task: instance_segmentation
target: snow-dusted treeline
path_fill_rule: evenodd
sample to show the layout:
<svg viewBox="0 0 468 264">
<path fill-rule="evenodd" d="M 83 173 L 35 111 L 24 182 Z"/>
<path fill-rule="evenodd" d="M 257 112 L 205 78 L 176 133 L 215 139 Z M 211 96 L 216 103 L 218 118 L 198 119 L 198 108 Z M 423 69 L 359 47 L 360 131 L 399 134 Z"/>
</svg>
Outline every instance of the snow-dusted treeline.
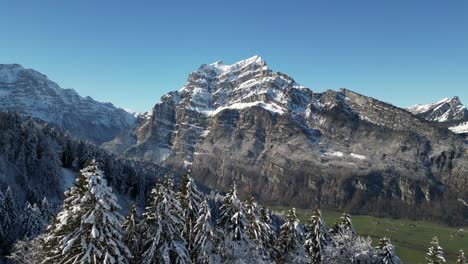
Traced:
<svg viewBox="0 0 468 264">
<path fill-rule="evenodd" d="M 94 158 L 99 162 L 109 184 L 124 203 L 128 200 L 135 200 L 142 204 L 158 178 L 165 174 L 167 170 L 154 164 L 122 159 L 110 154 L 91 143 L 76 139 L 57 129 L 23 118 L 16 114 L 0 112 L 0 208 L 6 212 L 0 214 L 0 264 L 3 256 L 8 255 L 15 241 L 36 236 L 46 225 L 52 211 L 56 212 L 58 207 L 62 204 L 64 191 L 71 183 L 67 184 L 64 173 L 65 170 L 72 178 L 72 183 L 76 172 L 83 167 L 88 160 Z"/>
<path fill-rule="evenodd" d="M 51 219 L 47 228 L 36 237 L 24 236 L 23 241 L 17 242 L 10 259 L 13 263 L 145 263 L 318 263 L 400 263 L 389 240 L 382 239 L 378 247 L 373 249 L 368 238 L 359 237 L 355 232 L 349 215 L 344 214 L 335 226 L 330 230 L 326 227 L 319 210 L 315 211 L 307 225 L 302 225 L 297 217 L 295 209 L 291 209 L 286 218 L 281 220 L 282 224 L 274 224 L 273 217 L 278 218 L 265 207 L 258 205 L 252 197 L 245 201 L 239 199 L 235 185 L 224 195 L 213 193 L 206 195 L 201 192 L 189 175 L 185 174 L 177 187 L 169 175 L 158 182 L 150 193 L 145 207 L 140 214 L 136 206 L 132 205 L 127 216 L 123 217 L 115 194 L 109 185 L 99 162 L 92 160 L 81 171 L 72 187 L 65 192 L 65 199 L 61 211 Z M 30 206 L 29 211 L 34 211 L 35 206 Z M 44 216 L 37 216 L 43 222 Z"/>
</svg>

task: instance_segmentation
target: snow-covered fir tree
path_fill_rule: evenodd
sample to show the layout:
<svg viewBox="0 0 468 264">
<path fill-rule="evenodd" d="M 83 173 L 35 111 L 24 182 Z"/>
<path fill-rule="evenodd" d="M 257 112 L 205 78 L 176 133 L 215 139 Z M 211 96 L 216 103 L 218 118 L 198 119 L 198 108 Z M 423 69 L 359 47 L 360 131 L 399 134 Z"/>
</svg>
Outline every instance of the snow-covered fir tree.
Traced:
<svg viewBox="0 0 468 264">
<path fill-rule="evenodd" d="M 221 212 L 220 217 L 218 224 L 224 232 L 225 238 L 232 240 L 248 240 L 249 238 L 247 234 L 247 224 L 246 211 L 243 203 L 238 197 L 236 187 L 234 183 L 231 189 L 224 198 L 223 204 L 220 209 Z"/>
<path fill-rule="evenodd" d="M 262 234 L 262 230 L 258 213 L 258 206 L 256 202 L 255 201 L 253 196 L 249 196 L 249 197 L 246 202 L 246 208 L 247 228 L 247 232 L 249 236 L 250 239 L 257 243 L 261 245 Z"/>
<path fill-rule="evenodd" d="M 457 257 L 456 264 L 466 264 L 466 260 L 465 255 L 463 250 L 459 250 L 458 256 Z"/>
<path fill-rule="evenodd" d="M 383 264 L 400 264 L 401 262 L 395 252 L 394 246 L 391 244 L 390 239 L 386 238 L 382 238 L 379 242 L 378 246 L 376 247 L 378 256 L 382 261 Z"/>
<path fill-rule="evenodd" d="M 221 255 L 223 263 L 267 263 L 269 261 L 263 253 L 261 248 L 257 247 L 257 244 L 252 240 L 250 238 L 247 231 L 248 224 L 246 210 L 244 204 L 238 197 L 235 182 L 231 189 L 224 198 L 223 203 L 220 209 L 220 218 L 218 221 L 218 225 L 223 233 L 222 235 L 223 239 L 221 246 Z"/>
<path fill-rule="evenodd" d="M 37 237 L 42 230 L 45 224 L 40 211 L 36 203 L 32 205 L 28 202 L 27 202 L 23 211 L 21 219 L 22 238 L 28 240 Z"/>
<path fill-rule="evenodd" d="M 426 255 L 426 258 L 428 262 L 428 264 L 438 264 L 445 263 L 446 261 L 444 257 L 443 249 L 444 248 L 440 247 L 439 242 L 437 237 L 434 237 L 431 242 L 431 246 L 430 246 Z"/>
<path fill-rule="evenodd" d="M 320 210 L 316 210 L 312 215 L 307 228 L 306 236 L 304 244 L 305 250 L 309 258 L 309 262 L 316 264 L 323 263 L 324 255 L 324 248 L 331 243 L 331 237 L 323 220 L 322 215 Z"/>
<path fill-rule="evenodd" d="M 287 215 L 285 223 L 280 227 L 280 234 L 278 242 L 279 258 L 278 263 L 308 263 L 303 245 L 304 242 L 303 231 L 300 222 L 296 214 L 295 208 L 292 208 Z"/>
<path fill-rule="evenodd" d="M 194 231 L 194 226 L 198 218 L 198 214 L 200 209 L 200 205 L 202 200 L 202 193 L 198 189 L 193 179 L 187 173 L 183 175 L 181 183 L 181 188 L 179 194 L 178 194 L 182 210 L 182 213 L 184 224 L 182 231 L 182 234 L 186 242 L 187 249 L 188 249 L 192 258 L 195 258 L 194 243 L 195 236 Z"/>
<path fill-rule="evenodd" d="M 129 249 L 132 257 L 130 262 L 134 264 L 140 263 L 140 255 L 142 248 L 141 241 L 141 237 L 140 233 L 138 229 L 140 225 L 140 223 L 137 212 L 134 202 L 131 206 L 129 214 L 127 215 L 123 224 L 123 228 L 124 234 L 123 240 Z"/>
<path fill-rule="evenodd" d="M 77 179 L 74 186 L 67 192 L 63 210 L 58 215 L 54 224 L 49 230 L 43 244 L 43 250 L 51 252 L 45 254 L 42 263 L 90 263 L 95 264 L 102 263 L 106 264 L 129 263 L 130 253 L 128 249 L 122 241 L 123 237 L 122 224 L 123 218 L 119 213 L 120 207 L 117 203 L 117 199 L 104 178 L 103 172 L 99 169 L 99 165 L 93 159 L 88 166 L 81 170 L 80 175 Z"/>
<path fill-rule="evenodd" d="M 41 203 L 40 210 L 43 222 L 44 222 L 46 226 L 49 222 L 54 216 L 54 211 L 53 211 L 47 198 L 45 197 L 44 197 Z"/>
<path fill-rule="evenodd" d="M 2 231 L 2 237 L 0 247 L 3 249 L 10 248 L 18 234 L 18 229 L 19 225 L 18 224 L 20 219 L 17 205 L 13 196 L 12 191 L 10 185 L 5 192 L 3 196 L 2 206 L 1 210 L 0 227 Z"/>
<path fill-rule="evenodd" d="M 259 212 L 259 218 L 261 230 L 260 235 L 260 242 L 263 246 L 268 252 L 271 259 L 275 260 L 278 256 L 278 251 L 276 246 L 276 242 L 277 236 L 274 226 L 272 224 L 271 213 L 265 205 L 261 205 Z"/>
<path fill-rule="evenodd" d="M 333 227 L 330 231 L 331 234 L 335 235 L 339 234 L 346 233 L 353 235 L 353 236 L 357 234 L 356 233 L 352 223 L 351 217 L 349 214 L 345 213 L 343 213 L 339 220 Z"/>
<path fill-rule="evenodd" d="M 175 196 L 173 191 L 167 189 L 163 184 L 159 183 L 155 187 L 151 192 L 149 202 L 145 210 L 141 224 L 143 249 L 141 263 L 143 264 L 162 263 L 166 264 L 175 263 L 191 263 L 189 253 L 185 245 L 185 241 L 181 233 L 183 223 L 180 205 Z M 165 185 L 172 188 L 172 184 L 167 180 Z"/>
<path fill-rule="evenodd" d="M 199 216 L 194 226 L 194 233 L 195 235 L 193 251 L 197 253 L 195 255 L 193 258 L 193 263 L 206 264 L 214 264 L 220 262 L 220 256 L 218 252 L 217 243 L 216 233 L 211 214 L 211 211 L 207 201 L 205 200 L 200 204 Z"/>
<path fill-rule="evenodd" d="M 40 251 L 42 237 L 41 237 L 30 240 L 17 241 L 14 246 L 12 252 L 8 258 L 9 258 L 12 263 L 19 264 L 26 264 L 24 263 L 34 264 L 41 263 L 41 258 Z"/>
</svg>

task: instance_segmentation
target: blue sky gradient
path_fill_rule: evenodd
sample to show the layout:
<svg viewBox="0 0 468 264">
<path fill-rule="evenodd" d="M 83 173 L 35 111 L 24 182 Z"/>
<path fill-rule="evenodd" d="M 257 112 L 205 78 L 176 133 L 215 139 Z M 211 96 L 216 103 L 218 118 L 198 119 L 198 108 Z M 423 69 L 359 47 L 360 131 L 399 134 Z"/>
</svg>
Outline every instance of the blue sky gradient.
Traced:
<svg viewBox="0 0 468 264">
<path fill-rule="evenodd" d="M 395 0 L 263 1 L 87 1 L 50 1 L 0 0 L 0 63 L 18 63 L 41 72 L 64 88 L 73 88 L 84 96 L 88 95 L 100 101 L 109 101 L 120 107 L 143 111 L 149 110 L 164 93 L 181 88 L 189 73 L 197 69 L 200 64 L 222 60 L 228 64 L 257 54 L 263 57 L 271 69 L 287 73 L 299 83 L 317 92 L 344 87 L 404 107 L 415 104 L 436 101 L 442 98 L 457 95 L 468 105 L 468 0 L 437 1 L 433 0 Z"/>
</svg>

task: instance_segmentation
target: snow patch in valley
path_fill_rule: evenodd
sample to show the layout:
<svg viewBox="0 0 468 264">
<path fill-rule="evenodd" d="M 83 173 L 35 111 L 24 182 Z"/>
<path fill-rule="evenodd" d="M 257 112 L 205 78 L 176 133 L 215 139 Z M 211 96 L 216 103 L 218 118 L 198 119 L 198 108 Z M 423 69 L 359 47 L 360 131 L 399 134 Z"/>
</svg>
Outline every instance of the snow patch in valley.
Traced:
<svg viewBox="0 0 468 264">
<path fill-rule="evenodd" d="M 463 122 L 465 123 L 462 123 L 456 126 L 450 127 L 448 128 L 455 133 L 468 133 L 468 122 Z"/>
<path fill-rule="evenodd" d="M 366 159 L 366 156 L 358 154 L 352 153 L 350 153 L 350 156 L 357 159 L 364 160 Z"/>
<path fill-rule="evenodd" d="M 339 151 L 330 151 L 332 152 L 327 152 L 323 153 L 323 155 L 332 156 L 342 157 L 344 156 L 343 152 Z"/>
</svg>

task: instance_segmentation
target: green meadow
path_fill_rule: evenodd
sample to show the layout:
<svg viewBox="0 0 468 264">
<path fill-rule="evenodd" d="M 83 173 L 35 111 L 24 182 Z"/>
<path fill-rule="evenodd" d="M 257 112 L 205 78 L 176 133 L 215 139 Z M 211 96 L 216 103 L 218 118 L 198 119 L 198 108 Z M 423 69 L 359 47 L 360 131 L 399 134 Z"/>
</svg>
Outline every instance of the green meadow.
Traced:
<svg viewBox="0 0 468 264">
<path fill-rule="evenodd" d="M 374 244 L 377 245 L 379 239 L 383 237 L 387 237 L 391 239 L 392 243 L 395 247 L 398 255 L 403 263 L 414 264 L 424 264 L 428 262 L 425 259 L 425 255 L 431 241 L 432 237 L 437 236 L 441 246 L 444 250 L 447 263 L 454 263 L 459 249 L 463 249 L 468 254 L 468 228 L 456 228 L 428 222 L 403 219 L 380 218 L 370 216 L 356 215 L 352 217 L 353 224 L 358 234 L 362 236 L 370 236 Z M 333 211 L 326 210 L 322 211 L 324 220 L 329 228 L 334 224 L 341 215 L 341 213 Z M 302 223 L 306 223 L 312 211 L 297 209 L 297 213 Z M 279 213 L 287 214 L 288 208 L 278 207 L 273 207 L 272 210 Z"/>
</svg>

